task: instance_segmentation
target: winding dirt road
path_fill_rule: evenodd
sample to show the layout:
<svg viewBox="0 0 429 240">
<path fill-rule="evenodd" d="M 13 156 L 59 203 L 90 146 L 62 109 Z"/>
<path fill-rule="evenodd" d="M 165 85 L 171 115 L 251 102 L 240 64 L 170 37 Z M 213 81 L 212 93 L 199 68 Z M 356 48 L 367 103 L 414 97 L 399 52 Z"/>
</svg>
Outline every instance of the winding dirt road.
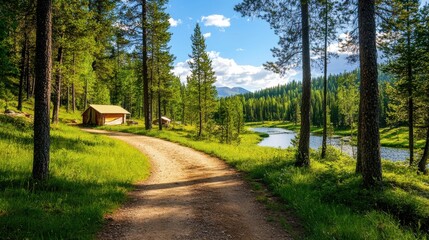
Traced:
<svg viewBox="0 0 429 240">
<path fill-rule="evenodd" d="M 98 235 L 98 239 L 247 239 L 292 239 L 278 224 L 267 221 L 268 213 L 264 206 L 255 200 L 255 196 L 248 185 L 241 179 L 240 175 L 221 160 L 180 145 L 159 139 L 143 136 L 123 133 L 94 130 L 85 130 L 90 132 L 106 135 L 123 141 L 137 148 L 150 158 L 152 167 L 150 179 L 136 185 L 136 189 L 130 193 L 128 202 L 111 216 L 109 216 L 106 226 Z"/>
</svg>

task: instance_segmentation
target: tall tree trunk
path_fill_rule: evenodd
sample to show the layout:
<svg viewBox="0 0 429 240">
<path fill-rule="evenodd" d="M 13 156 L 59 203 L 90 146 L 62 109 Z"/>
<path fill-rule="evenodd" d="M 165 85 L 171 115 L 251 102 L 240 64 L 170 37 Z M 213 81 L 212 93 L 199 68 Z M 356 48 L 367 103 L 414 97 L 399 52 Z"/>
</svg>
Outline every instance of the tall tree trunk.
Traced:
<svg viewBox="0 0 429 240">
<path fill-rule="evenodd" d="M 27 47 L 26 52 L 25 74 L 26 78 L 25 83 L 26 81 L 26 99 L 29 100 L 32 92 L 32 84 L 30 70 L 30 52 L 29 47 Z"/>
<path fill-rule="evenodd" d="M 66 110 L 68 114 L 70 110 L 70 86 L 71 85 L 67 84 L 67 88 L 66 99 Z"/>
<path fill-rule="evenodd" d="M 36 180 L 46 180 L 49 175 L 50 147 L 50 126 L 49 122 L 50 96 L 51 73 L 52 65 L 51 57 L 52 35 L 52 0 L 37 0 L 37 19 L 36 42 L 36 59 L 35 64 L 36 75 L 34 119 L 34 153 L 32 177 Z"/>
<path fill-rule="evenodd" d="M 158 118 L 159 130 L 162 130 L 162 119 L 161 104 L 161 95 L 159 91 L 158 92 L 157 96 L 158 100 L 157 98 L 158 102 Z"/>
<path fill-rule="evenodd" d="M 52 123 L 58 123 L 59 121 L 59 113 L 61 98 L 61 80 L 62 76 L 61 69 L 63 57 L 63 47 L 59 47 L 58 49 L 57 58 L 58 66 L 56 74 L 55 88 L 54 103 L 52 115 Z"/>
<path fill-rule="evenodd" d="M 182 116 L 181 115 L 182 124 L 185 125 L 186 125 L 186 100 L 184 98 L 185 94 L 183 95 L 182 96 L 182 110 L 181 114 Z"/>
<path fill-rule="evenodd" d="M 414 56 L 411 56 L 411 38 L 410 21 L 411 21 L 409 13 L 409 6 L 407 3 L 406 9 L 408 14 L 407 25 L 407 73 L 408 107 L 408 113 L 409 147 L 409 159 L 410 157 L 409 163 L 410 167 L 413 164 L 414 160 L 414 129 L 413 112 L 414 108 L 413 99 L 413 84 L 412 65 L 411 58 Z"/>
<path fill-rule="evenodd" d="M 142 68 L 143 74 L 142 72 L 143 80 L 143 103 L 145 122 L 145 128 L 146 130 L 150 130 L 152 128 L 150 107 L 149 94 L 149 80 L 148 76 L 147 55 L 147 37 L 148 33 L 147 28 L 147 7 L 146 0 L 142 0 L 142 18 L 143 32 L 142 37 L 143 47 L 142 52 L 143 50 Z"/>
<path fill-rule="evenodd" d="M 327 66 L 328 54 L 327 50 L 328 44 L 328 1 L 326 0 L 325 3 L 326 6 L 324 19 L 325 23 L 324 50 L 324 84 L 323 107 L 323 130 L 322 143 L 322 147 L 321 158 L 324 159 L 326 155 L 327 141 Z"/>
<path fill-rule="evenodd" d="M 31 74 L 33 74 L 32 83 L 32 89 L 31 89 L 32 91 L 31 96 L 35 96 L 35 90 L 36 82 L 35 69 L 34 72 Z"/>
<path fill-rule="evenodd" d="M 198 78 L 198 105 L 199 119 L 199 123 L 198 138 L 201 138 L 202 134 L 203 122 L 202 124 L 203 119 L 202 112 L 202 105 L 201 88 L 201 80 L 199 75 Z"/>
<path fill-rule="evenodd" d="M 23 47 L 22 45 L 21 55 L 20 72 L 19 91 L 18 98 L 18 102 L 17 109 L 20 111 L 22 111 L 23 94 L 24 82 L 26 78 L 26 54 L 28 46 L 28 37 L 26 31 L 24 34 Z"/>
<path fill-rule="evenodd" d="M 311 77 L 310 54 L 309 27 L 309 23 L 308 0 L 301 0 L 301 12 L 302 34 L 302 46 L 303 50 L 302 54 L 303 84 L 302 100 L 301 111 L 301 124 L 299 141 L 298 152 L 296 162 L 297 166 L 310 166 L 309 151 L 310 129 L 310 115 L 311 87 Z"/>
<path fill-rule="evenodd" d="M 155 76 L 154 71 L 154 67 L 156 66 L 152 66 L 155 64 L 152 64 L 151 68 L 150 66 L 150 73 L 148 79 L 149 97 L 148 95 L 149 101 L 149 116 L 151 127 L 152 130 L 152 125 L 154 112 L 153 107 L 153 102 L 154 94 L 153 87 Z M 155 59 L 154 60 L 154 55 L 152 52 L 151 62 L 154 63 Z M 154 47 L 152 44 L 152 49 L 154 49 Z"/>
<path fill-rule="evenodd" d="M 73 81 L 72 84 L 71 88 L 72 96 L 72 112 L 74 113 L 76 110 L 76 96 L 75 85 Z"/>
<path fill-rule="evenodd" d="M 158 120 L 159 130 L 162 130 L 162 122 L 161 101 L 161 81 L 159 68 L 159 64 L 157 61 L 157 66 L 158 84 L 157 98 L 157 102 L 158 106 L 157 105 L 158 111 Z"/>
<path fill-rule="evenodd" d="M 204 97 L 203 104 L 204 108 L 203 106 L 204 118 L 204 125 L 207 126 L 208 118 L 208 107 L 207 100 L 208 102 L 207 98 L 209 93 L 207 88 L 207 84 L 205 80 L 205 77 L 204 79 L 204 83 L 203 81 L 204 87 Z"/>
<path fill-rule="evenodd" d="M 419 171 L 426 174 L 427 172 L 427 171 L 426 167 L 429 154 L 429 126 L 427 126 L 426 141 L 424 149 L 424 152 L 419 162 L 418 167 Z"/>
<path fill-rule="evenodd" d="M 76 97 L 75 82 L 74 84 L 75 78 L 75 54 L 73 51 L 73 61 L 72 59 L 73 65 L 73 76 L 71 89 L 72 93 L 72 108 L 73 114 L 76 110 Z"/>
<path fill-rule="evenodd" d="M 114 87 L 115 85 L 114 101 L 113 101 L 115 105 L 118 102 L 119 98 L 119 78 L 120 60 L 120 52 L 119 41 L 117 41 L 117 58 L 116 65 L 117 63 L 115 74 L 115 82 Z M 125 109 L 125 95 L 124 98 L 123 106 Z"/>
<path fill-rule="evenodd" d="M 375 15 L 375 0 L 359 0 L 358 7 L 359 37 L 360 67 L 361 87 L 360 103 L 362 117 L 361 118 L 361 146 L 360 151 L 363 169 L 363 182 L 365 187 L 373 186 L 382 181 L 382 174 L 380 154 L 379 118 L 379 101 L 377 62 L 376 34 Z"/>
<path fill-rule="evenodd" d="M 88 81 L 89 80 L 85 79 L 85 85 L 84 100 L 84 109 L 87 109 L 88 103 Z"/>
<path fill-rule="evenodd" d="M 412 68 L 410 60 L 408 60 L 409 62 L 407 68 L 408 76 L 407 74 L 408 82 L 408 110 L 407 108 L 408 114 L 408 121 L 409 141 L 409 164 L 411 167 L 414 162 L 414 123 L 413 119 L 414 119 L 413 115 L 413 111 L 414 107 L 413 98 L 412 93 L 413 95 L 412 82 Z"/>
</svg>

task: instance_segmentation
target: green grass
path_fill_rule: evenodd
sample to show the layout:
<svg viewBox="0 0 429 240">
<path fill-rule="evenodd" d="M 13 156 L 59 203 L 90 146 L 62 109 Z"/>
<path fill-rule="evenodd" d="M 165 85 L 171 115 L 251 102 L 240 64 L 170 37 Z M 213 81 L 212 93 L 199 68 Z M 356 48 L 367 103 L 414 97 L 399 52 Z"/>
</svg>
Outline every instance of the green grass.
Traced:
<svg viewBox="0 0 429 240">
<path fill-rule="evenodd" d="M 148 160 L 139 151 L 124 143 L 102 136 L 86 133 L 77 128 L 61 124 L 52 127 L 51 136 L 51 150 L 50 177 L 46 183 L 36 183 L 31 181 L 33 145 L 31 124 L 26 118 L 11 118 L 0 114 L 0 239 L 93 239 L 96 233 L 102 225 L 104 215 L 119 207 L 126 200 L 126 192 L 132 189 L 133 183 L 146 178 L 149 174 L 149 167 Z M 61 114 L 74 120 L 73 115 Z"/>
<path fill-rule="evenodd" d="M 104 129 L 141 134 L 162 138 L 182 144 L 218 157 L 246 174 L 250 181 L 262 182 L 276 195 L 284 202 L 283 208 L 291 209 L 302 223 L 306 231 L 306 236 L 296 236 L 299 239 L 427 239 L 429 230 L 429 177 L 424 175 L 417 175 L 416 170 L 397 163 L 383 161 L 384 185 L 379 189 L 366 190 L 361 187 L 361 177 L 354 173 L 355 162 L 351 158 L 341 155 L 336 149 L 329 147 L 328 156 L 325 160 L 319 159 L 319 152 L 312 152 L 311 157 L 312 164 L 310 168 L 298 168 L 294 166 L 294 149 L 279 149 L 257 146 L 256 143 L 262 139 L 257 134 L 249 133 L 244 134 L 239 145 L 228 145 L 210 141 L 199 141 L 193 140 L 193 130 L 186 127 L 163 131 L 154 130 L 150 131 L 142 130 L 143 126 L 118 126 L 114 127 L 102 127 Z"/>
<path fill-rule="evenodd" d="M 380 141 L 381 145 L 386 147 L 403 148 L 408 148 L 408 128 L 406 127 L 390 128 L 380 128 Z M 295 124 L 291 122 L 271 121 L 266 121 L 264 122 L 257 122 L 247 123 L 246 126 L 255 127 L 273 127 L 282 128 L 295 131 L 299 131 L 300 126 Z M 334 132 L 335 135 L 344 136 L 350 136 L 350 129 L 335 129 Z M 415 140 L 415 149 L 421 149 L 424 147 L 425 141 L 423 138 Z M 311 132 L 317 134 L 323 134 L 323 128 L 316 126 L 311 126 Z M 353 132 L 354 136 L 357 136 L 357 128 Z"/>
</svg>

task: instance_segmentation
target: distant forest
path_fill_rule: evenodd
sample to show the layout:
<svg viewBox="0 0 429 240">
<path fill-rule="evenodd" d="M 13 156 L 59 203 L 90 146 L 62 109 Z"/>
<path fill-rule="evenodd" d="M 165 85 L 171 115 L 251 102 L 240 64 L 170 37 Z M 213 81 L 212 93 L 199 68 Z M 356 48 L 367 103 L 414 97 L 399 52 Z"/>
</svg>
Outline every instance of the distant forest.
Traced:
<svg viewBox="0 0 429 240">
<path fill-rule="evenodd" d="M 243 94 L 245 122 L 264 121 L 289 121 L 300 124 L 300 102 L 302 91 L 302 82 L 293 81 L 284 85 L 280 85 L 251 93 Z M 358 90 L 359 82 L 359 73 L 356 69 L 355 71 L 342 73 L 337 75 L 330 75 L 328 79 L 328 88 L 327 103 L 329 114 L 330 123 L 335 127 L 344 127 L 348 126 L 345 114 L 341 114 L 338 94 L 339 86 L 345 84 L 345 81 L 352 81 L 351 86 Z M 311 124 L 317 126 L 322 126 L 323 122 L 323 110 L 322 106 L 323 100 L 323 77 L 312 78 L 311 105 Z M 394 122 L 389 116 L 389 100 L 388 88 L 395 79 L 383 72 L 379 72 L 380 106 L 380 126 L 385 128 L 389 122 L 396 125 L 401 122 Z M 357 111 L 352 116 L 357 118 Z"/>
</svg>

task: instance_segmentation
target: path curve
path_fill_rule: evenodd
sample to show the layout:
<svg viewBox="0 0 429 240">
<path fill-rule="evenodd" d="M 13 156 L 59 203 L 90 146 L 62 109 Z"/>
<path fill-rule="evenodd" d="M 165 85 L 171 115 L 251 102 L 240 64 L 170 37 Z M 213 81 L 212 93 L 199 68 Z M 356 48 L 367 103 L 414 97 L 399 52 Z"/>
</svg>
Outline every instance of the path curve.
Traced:
<svg viewBox="0 0 429 240">
<path fill-rule="evenodd" d="M 152 137 L 116 132 L 89 129 L 85 131 L 106 135 L 123 141 L 135 147 L 150 158 L 152 167 L 150 179 L 136 185 L 136 189 L 129 194 L 129 201 L 109 218 L 104 228 L 98 235 L 98 239 L 247 239 L 291 239 L 290 235 L 283 230 L 280 226 L 267 220 L 268 213 L 264 206 L 255 200 L 255 196 L 251 191 L 249 186 L 241 179 L 240 175 L 221 160 L 181 145 Z"/>
</svg>

